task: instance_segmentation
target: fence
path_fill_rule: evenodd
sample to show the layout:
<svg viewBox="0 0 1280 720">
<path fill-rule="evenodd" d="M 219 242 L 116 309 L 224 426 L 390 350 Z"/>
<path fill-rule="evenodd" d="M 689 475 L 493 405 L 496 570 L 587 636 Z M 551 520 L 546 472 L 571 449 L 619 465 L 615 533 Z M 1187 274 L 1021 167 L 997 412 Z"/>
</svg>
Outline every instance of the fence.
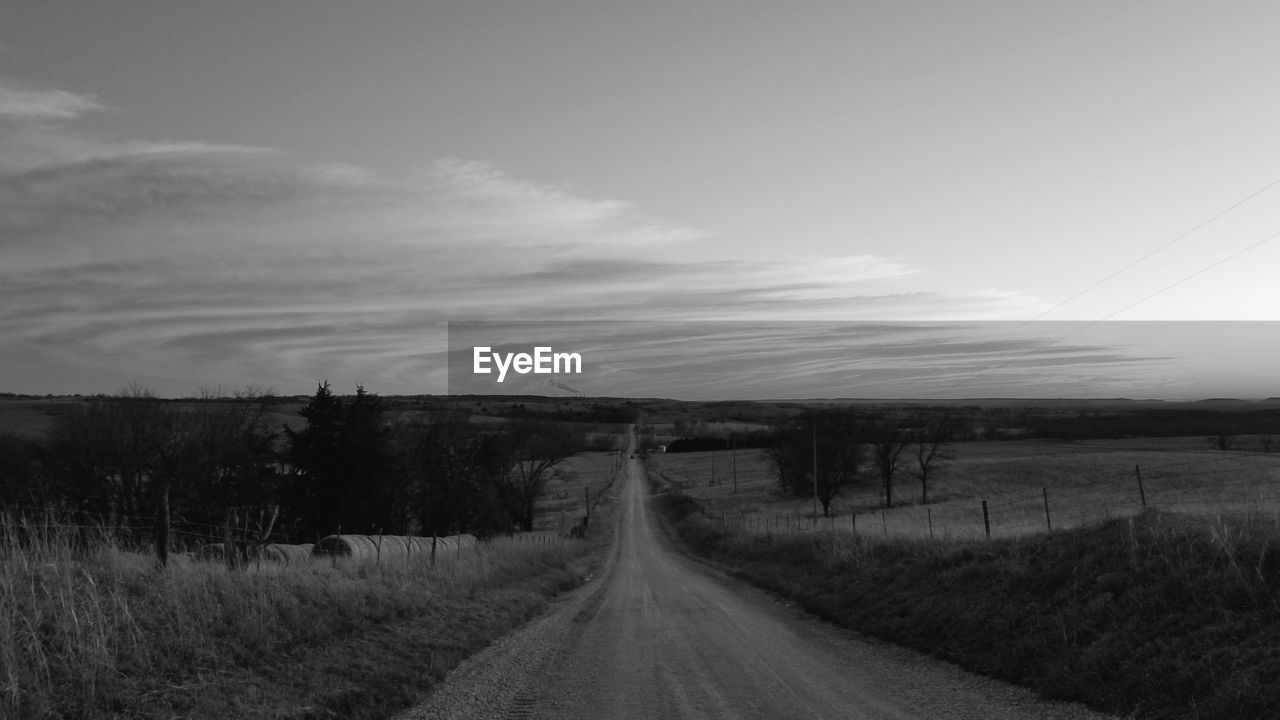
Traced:
<svg viewBox="0 0 1280 720">
<path fill-rule="evenodd" d="M 1192 469 L 1224 462 L 1220 458 L 1134 467 L 1071 486 L 1043 486 L 982 497 L 951 499 L 929 504 L 823 515 L 819 513 L 718 512 L 713 509 L 704 511 L 704 518 L 723 527 L 751 533 L 774 534 L 839 530 L 866 538 L 906 538 L 944 540 L 962 540 L 1016 537 L 1091 524 L 1114 518 L 1136 515 L 1148 507 L 1184 513 L 1263 513 L 1280 521 L 1280 457 L 1273 453 L 1239 453 L 1228 459 L 1257 458 L 1250 467 Z M 1248 470 L 1247 475 L 1230 476 Z"/>
<path fill-rule="evenodd" d="M 431 558 L 432 538 L 346 534 L 328 536 L 319 540 L 332 543 L 345 541 L 362 542 L 374 549 L 359 553 L 325 553 L 325 547 L 314 553 L 312 543 L 287 542 L 288 538 L 276 533 L 259 538 L 253 538 L 254 527 L 238 526 L 231 540 L 231 556 L 227 554 L 227 526 L 175 520 L 171 525 L 169 558 L 180 562 L 197 561 L 260 566 L 264 563 L 277 565 L 296 564 L 323 557 L 331 562 L 340 556 L 379 563 L 418 556 Z M 40 508 L 10 506 L 0 513 L 0 561 L 31 550 L 43 555 L 52 551 L 64 558 L 84 557 L 104 548 L 141 556 L 156 554 L 154 517 L 145 516 L 132 517 L 118 514 L 110 517 L 79 516 L 75 521 Z M 484 541 L 485 545 L 551 545 L 566 542 L 564 534 L 553 532 L 529 532 L 495 537 Z M 461 554 L 464 549 L 478 547 L 474 536 L 440 536 L 437 550 L 450 557 Z M 396 542 L 412 544 L 414 550 L 399 552 Z"/>
</svg>

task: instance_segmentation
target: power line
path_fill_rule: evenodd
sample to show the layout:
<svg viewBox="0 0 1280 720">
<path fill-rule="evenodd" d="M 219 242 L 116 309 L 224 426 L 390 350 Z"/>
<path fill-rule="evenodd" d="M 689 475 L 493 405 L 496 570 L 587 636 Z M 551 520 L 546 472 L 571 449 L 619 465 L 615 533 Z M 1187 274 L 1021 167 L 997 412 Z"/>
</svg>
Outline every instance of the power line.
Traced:
<svg viewBox="0 0 1280 720">
<path fill-rule="evenodd" d="M 1162 251 L 1181 241 L 1280 184 L 1279 177 L 1210 217 L 1200 222 L 1171 240 L 1148 252 L 1031 318 L 1020 323 L 1000 335 L 961 355 L 957 361 L 978 353 L 998 341 L 1021 329 L 1089 292 Z M 1035 347 L 1022 354 L 968 376 L 969 379 L 978 378 L 990 371 L 1001 368 L 1058 343 L 1147 301 L 1179 285 L 1232 260 L 1280 236 L 1278 232 L 1225 258 L 1205 267 L 1096 320 L 1090 321 L 1066 334 Z M 934 368 L 925 375 L 926 379 L 936 374 L 938 370 Z"/>
<path fill-rule="evenodd" d="M 996 365 L 989 366 L 978 372 L 968 376 L 969 379 L 980 377 L 990 371 L 1007 366 L 1032 354 L 1038 352 L 1076 335 L 1171 289 L 1265 244 L 1280 236 L 1279 231 L 1227 257 L 1188 275 L 1172 283 L 1098 319 L 1090 321 L 1061 336 L 1054 338 L 1023 353 Z"/>
<path fill-rule="evenodd" d="M 1039 319 L 1087 293 L 1162 251 L 1179 242 L 1245 204 L 1249 201 L 1280 184 L 1280 177 L 1271 182 L 1209 218 L 1199 223 L 1168 242 L 1154 249 L 1069 297 L 1062 300 L 1052 307 L 1040 313 L 1026 322 L 1032 322 Z"/>
</svg>

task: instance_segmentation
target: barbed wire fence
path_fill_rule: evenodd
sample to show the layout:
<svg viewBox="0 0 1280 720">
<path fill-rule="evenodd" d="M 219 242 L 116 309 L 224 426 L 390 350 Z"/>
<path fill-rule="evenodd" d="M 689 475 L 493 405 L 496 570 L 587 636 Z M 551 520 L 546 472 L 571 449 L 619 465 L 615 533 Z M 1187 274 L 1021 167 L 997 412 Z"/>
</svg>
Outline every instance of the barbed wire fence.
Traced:
<svg viewBox="0 0 1280 720">
<path fill-rule="evenodd" d="M 119 512 L 88 512 L 74 508 L 8 503 L 0 508 L 0 560 L 7 550 L 38 544 L 44 547 L 59 546 L 79 555 L 104 547 L 140 554 L 157 554 L 156 534 L 160 526 L 154 514 Z M 227 508 L 225 521 L 220 523 L 188 519 L 177 513 L 170 519 L 168 546 L 170 554 L 177 556 L 187 555 L 241 564 L 258 558 L 255 554 L 268 544 L 293 545 L 311 545 L 319 541 L 323 534 L 303 535 L 283 529 L 267 516 L 278 512 L 278 508 L 254 505 Z M 589 471 L 590 478 L 582 487 L 584 494 L 569 505 L 591 515 L 605 499 L 623 470 L 620 456 L 610 459 L 607 472 Z M 507 534 L 494 538 L 504 544 L 549 545 L 562 542 L 568 537 L 561 527 L 547 526 L 528 532 Z M 338 526 L 327 534 L 348 535 L 357 534 Z M 369 536 L 376 539 L 382 534 L 379 529 Z M 229 553 L 239 557 L 233 562 Z"/>
<path fill-rule="evenodd" d="M 800 533 L 839 532 L 870 540 L 881 539 L 976 540 L 1026 536 L 1094 524 L 1111 519 L 1136 515 L 1149 508 L 1186 514 L 1235 514 L 1262 517 L 1280 523 L 1280 453 L 1221 453 L 1215 458 L 1144 465 L 1140 464 L 1073 483 L 1058 483 L 928 503 L 823 515 L 819 513 L 794 511 L 782 513 L 755 510 L 734 512 L 703 509 L 703 518 L 726 529 L 771 536 Z"/>
</svg>

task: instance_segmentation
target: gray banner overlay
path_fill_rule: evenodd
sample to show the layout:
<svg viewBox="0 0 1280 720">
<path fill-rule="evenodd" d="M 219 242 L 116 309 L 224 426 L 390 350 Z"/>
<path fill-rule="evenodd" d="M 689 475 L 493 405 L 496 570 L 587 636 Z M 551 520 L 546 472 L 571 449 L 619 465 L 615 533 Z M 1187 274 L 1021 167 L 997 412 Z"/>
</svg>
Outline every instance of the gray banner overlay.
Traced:
<svg viewBox="0 0 1280 720">
<path fill-rule="evenodd" d="M 1280 395 L 1280 322 L 820 322 L 486 321 L 448 323 L 448 390 L 449 394 L 644 397 L 663 397 L 694 400 L 812 398 L 952 399 L 989 397 L 1198 399 L 1210 397 L 1262 398 Z"/>
</svg>

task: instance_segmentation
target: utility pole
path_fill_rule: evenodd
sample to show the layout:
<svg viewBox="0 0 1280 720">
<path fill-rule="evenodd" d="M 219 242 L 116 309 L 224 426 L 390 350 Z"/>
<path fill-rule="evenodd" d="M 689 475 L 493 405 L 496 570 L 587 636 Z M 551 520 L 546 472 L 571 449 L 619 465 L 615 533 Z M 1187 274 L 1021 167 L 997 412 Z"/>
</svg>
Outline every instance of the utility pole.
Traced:
<svg viewBox="0 0 1280 720">
<path fill-rule="evenodd" d="M 816 422 L 813 428 L 813 514 L 816 519 L 818 509 L 818 460 L 816 438 Z"/>
<path fill-rule="evenodd" d="M 732 468 L 734 487 L 734 494 L 738 493 L 738 480 L 736 472 L 736 435 L 731 434 L 731 444 Z"/>
</svg>

